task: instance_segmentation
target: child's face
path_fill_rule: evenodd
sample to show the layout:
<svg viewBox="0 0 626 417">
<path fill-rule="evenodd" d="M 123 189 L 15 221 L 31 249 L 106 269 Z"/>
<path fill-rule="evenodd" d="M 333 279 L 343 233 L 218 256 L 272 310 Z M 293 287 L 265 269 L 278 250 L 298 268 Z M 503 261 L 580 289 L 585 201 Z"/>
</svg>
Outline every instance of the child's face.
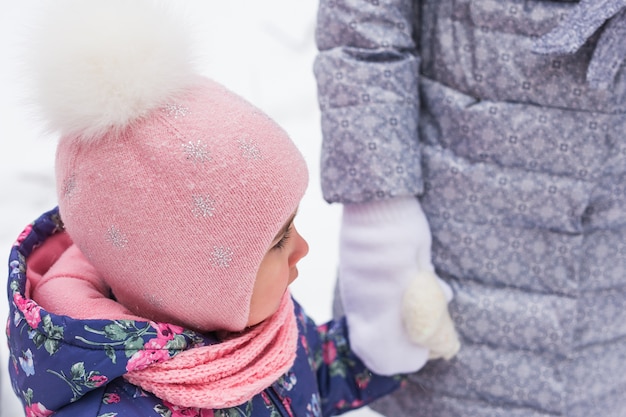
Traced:
<svg viewBox="0 0 626 417">
<path fill-rule="evenodd" d="M 295 280 L 298 275 L 296 263 L 308 253 L 308 244 L 299 234 L 293 224 L 294 214 L 280 231 L 274 239 L 270 248 L 263 259 L 257 273 L 256 280 L 252 293 L 248 326 L 257 324 L 269 317 L 278 309 L 281 299 L 289 284 Z"/>
</svg>

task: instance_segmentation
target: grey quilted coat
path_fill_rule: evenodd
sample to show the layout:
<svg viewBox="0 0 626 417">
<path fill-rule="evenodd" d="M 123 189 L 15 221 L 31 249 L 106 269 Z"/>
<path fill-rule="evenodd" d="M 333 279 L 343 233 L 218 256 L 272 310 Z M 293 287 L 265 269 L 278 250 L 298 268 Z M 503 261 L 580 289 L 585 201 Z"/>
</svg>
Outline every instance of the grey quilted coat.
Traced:
<svg viewBox="0 0 626 417">
<path fill-rule="evenodd" d="M 377 403 L 373 408 L 389 416 L 626 417 L 626 67 L 626 0 L 424 0 L 320 0 L 316 38 L 320 52 L 315 63 L 323 127 L 322 186 L 328 202 L 352 203 L 418 194 L 433 233 L 433 261 L 439 275 L 451 285 L 456 295 L 450 308 L 462 340 L 461 351 L 453 361 L 433 361 L 411 378 L 411 387 Z"/>
</svg>

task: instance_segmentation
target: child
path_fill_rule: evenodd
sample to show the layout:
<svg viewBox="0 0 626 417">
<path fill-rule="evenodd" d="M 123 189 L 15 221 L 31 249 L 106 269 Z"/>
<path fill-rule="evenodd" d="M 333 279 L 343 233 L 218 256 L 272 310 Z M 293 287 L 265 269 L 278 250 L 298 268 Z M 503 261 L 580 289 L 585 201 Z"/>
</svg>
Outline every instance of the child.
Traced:
<svg viewBox="0 0 626 417">
<path fill-rule="evenodd" d="M 297 264 L 309 248 L 292 223 L 308 181 L 306 163 L 284 131 L 258 109 L 215 82 L 195 74 L 190 67 L 182 31 L 160 10 L 139 2 L 81 0 L 51 10 L 42 24 L 37 59 L 39 102 L 52 128 L 62 133 L 55 159 L 59 208 L 44 214 L 23 232 L 10 254 L 9 294 L 12 302 L 8 329 L 14 390 L 23 402 L 27 416 L 99 416 L 332 415 L 361 406 L 400 387 L 401 377 L 373 375 L 350 349 L 345 321 L 338 319 L 317 328 L 290 297 L 286 287 L 298 276 Z M 442 299 L 441 305 L 448 321 L 442 325 L 446 356 L 450 356 L 459 348 Z"/>
</svg>

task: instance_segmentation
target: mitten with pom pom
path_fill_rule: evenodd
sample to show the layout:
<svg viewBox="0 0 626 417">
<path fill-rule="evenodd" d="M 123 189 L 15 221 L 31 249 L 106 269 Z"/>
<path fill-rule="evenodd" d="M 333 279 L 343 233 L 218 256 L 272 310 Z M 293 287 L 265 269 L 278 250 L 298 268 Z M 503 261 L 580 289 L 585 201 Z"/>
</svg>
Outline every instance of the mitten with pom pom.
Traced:
<svg viewBox="0 0 626 417">
<path fill-rule="evenodd" d="M 428 303 L 422 312 L 410 301 L 406 301 L 408 322 L 403 321 L 402 301 L 408 288 L 412 285 L 413 291 L 421 291 L 420 284 L 411 285 L 424 276 L 430 279 L 434 276 L 431 261 L 431 237 L 427 220 L 417 199 L 412 196 L 368 203 L 344 205 L 340 234 L 339 286 L 342 304 L 347 319 L 351 346 L 354 351 L 373 372 L 384 375 L 413 372 L 422 368 L 431 355 L 428 348 L 439 348 L 431 344 L 435 339 L 422 338 L 425 343 L 417 342 L 410 337 L 405 324 L 409 323 L 413 333 L 430 335 L 431 320 L 441 318 L 432 312 L 447 308 L 447 301 L 452 298 L 452 291 L 442 280 L 434 280 L 435 289 L 428 281 L 426 291 L 416 296 L 410 295 L 409 300 Z M 424 318 L 413 314 L 425 314 Z M 432 303 L 436 308 L 429 308 Z"/>
</svg>

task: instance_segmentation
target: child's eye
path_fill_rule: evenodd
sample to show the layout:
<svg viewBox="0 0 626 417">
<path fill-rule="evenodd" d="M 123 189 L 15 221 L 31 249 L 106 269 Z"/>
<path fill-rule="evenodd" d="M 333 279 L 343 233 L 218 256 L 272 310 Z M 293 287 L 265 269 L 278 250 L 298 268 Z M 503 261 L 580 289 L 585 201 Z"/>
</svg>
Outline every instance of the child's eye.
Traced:
<svg viewBox="0 0 626 417">
<path fill-rule="evenodd" d="M 292 227 L 291 225 L 290 225 L 281 238 L 274 246 L 272 249 L 280 249 L 284 247 L 287 242 L 289 238 Z"/>
</svg>

